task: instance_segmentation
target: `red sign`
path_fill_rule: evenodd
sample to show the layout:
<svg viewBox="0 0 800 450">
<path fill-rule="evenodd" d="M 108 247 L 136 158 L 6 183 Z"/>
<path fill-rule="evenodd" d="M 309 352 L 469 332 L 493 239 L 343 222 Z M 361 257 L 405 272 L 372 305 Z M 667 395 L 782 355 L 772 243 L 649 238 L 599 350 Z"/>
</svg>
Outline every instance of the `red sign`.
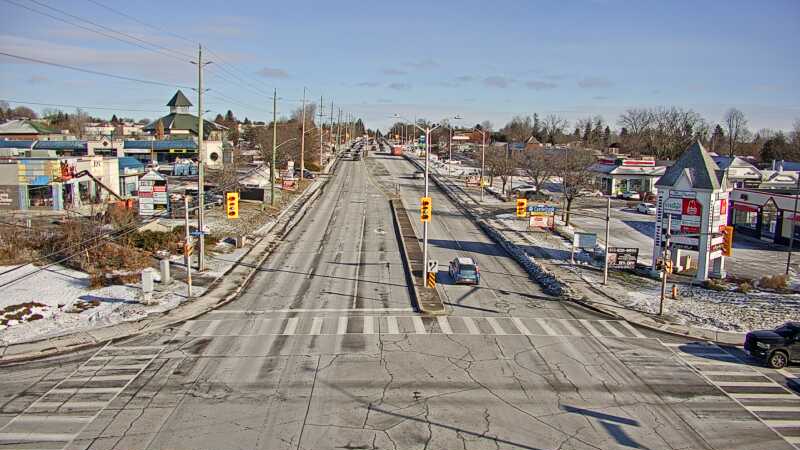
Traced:
<svg viewBox="0 0 800 450">
<path fill-rule="evenodd" d="M 700 227 L 693 226 L 681 225 L 680 231 L 683 233 L 687 233 L 694 234 L 700 233 Z"/>
<path fill-rule="evenodd" d="M 727 215 L 727 199 L 721 199 L 720 202 L 720 216 Z"/>
<path fill-rule="evenodd" d="M 682 214 L 690 216 L 701 216 L 702 207 L 701 203 L 696 199 L 692 199 L 684 198 L 682 208 Z"/>
</svg>

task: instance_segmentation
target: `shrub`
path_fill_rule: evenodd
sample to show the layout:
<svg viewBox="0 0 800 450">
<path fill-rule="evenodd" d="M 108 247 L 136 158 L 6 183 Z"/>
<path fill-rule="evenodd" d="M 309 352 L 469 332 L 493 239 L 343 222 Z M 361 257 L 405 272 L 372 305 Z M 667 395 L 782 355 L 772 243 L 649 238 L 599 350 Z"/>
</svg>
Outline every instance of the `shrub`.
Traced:
<svg viewBox="0 0 800 450">
<path fill-rule="evenodd" d="M 758 285 L 762 288 L 767 289 L 778 291 L 786 289 L 788 284 L 788 277 L 785 275 L 776 275 L 772 276 L 768 276 L 762 277 L 759 281 Z"/>
<path fill-rule="evenodd" d="M 704 287 L 711 290 L 718 291 L 725 291 L 726 289 L 724 285 L 719 281 L 714 279 L 710 279 L 704 282 Z"/>
<path fill-rule="evenodd" d="M 738 284 L 737 290 L 738 292 L 746 294 L 752 291 L 753 287 L 750 283 L 746 282 L 743 282 Z"/>
</svg>

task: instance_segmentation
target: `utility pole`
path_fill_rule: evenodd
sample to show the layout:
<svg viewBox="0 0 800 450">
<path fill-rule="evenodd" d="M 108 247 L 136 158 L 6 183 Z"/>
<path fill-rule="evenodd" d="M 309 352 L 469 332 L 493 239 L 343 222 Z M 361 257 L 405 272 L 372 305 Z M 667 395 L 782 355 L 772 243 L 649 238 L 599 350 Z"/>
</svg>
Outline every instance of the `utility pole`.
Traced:
<svg viewBox="0 0 800 450">
<path fill-rule="evenodd" d="M 305 133 L 306 111 L 306 102 L 305 104 L 306 96 L 306 89 L 304 86 L 303 90 L 302 111 L 302 123 L 301 140 L 300 163 L 300 177 L 301 183 L 304 178 L 304 155 Z"/>
<path fill-rule="evenodd" d="M 341 130 L 341 119 L 342 111 L 340 107 L 338 110 L 337 124 L 336 141 L 336 145 L 338 148 L 340 144 Z"/>
<path fill-rule="evenodd" d="M 662 255 L 662 279 L 659 310 L 659 315 L 663 315 L 664 311 L 664 305 L 666 294 L 666 289 L 668 270 L 667 270 L 671 263 L 667 258 L 672 256 L 668 254 L 670 245 L 671 231 L 671 222 L 672 218 L 671 214 L 668 214 L 667 229 L 666 236 L 665 234 L 664 249 Z"/>
<path fill-rule="evenodd" d="M 609 252 L 610 242 L 609 244 L 610 234 L 610 229 L 611 207 L 611 199 L 610 197 L 607 198 L 606 217 L 605 240 L 605 255 L 604 262 L 603 281 L 603 285 L 607 285 L 608 281 Z"/>
<path fill-rule="evenodd" d="M 319 164 L 320 170 L 323 166 L 323 134 L 323 98 L 321 95 L 320 99 L 318 116 L 319 118 L 319 122 L 317 125 L 319 128 L 320 133 L 319 146 Z"/>
<path fill-rule="evenodd" d="M 481 129 L 482 139 L 481 158 L 480 179 L 479 184 L 480 182 L 480 194 L 481 192 L 480 198 L 481 204 L 484 200 L 484 193 L 485 189 L 484 184 L 485 157 L 486 138 L 485 131 Z"/>
<path fill-rule="evenodd" d="M 276 112 L 277 106 L 277 91 L 278 90 L 274 89 L 273 102 L 273 142 L 272 157 L 270 167 L 270 189 L 271 194 L 270 201 L 270 205 L 274 207 L 275 195 L 275 188 L 274 184 L 275 178 L 276 153 L 277 145 L 277 116 Z"/>
<path fill-rule="evenodd" d="M 184 205 L 185 227 L 185 235 L 184 258 L 187 276 L 187 298 L 192 298 L 191 260 L 190 256 L 191 246 L 191 238 L 189 228 L 189 207 L 188 196 L 184 195 Z"/>
<path fill-rule="evenodd" d="M 449 128 L 449 143 L 448 148 L 449 152 L 448 163 L 448 177 L 451 177 L 452 159 L 452 146 L 453 130 L 451 125 Z"/>
<path fill-rule="evenodd" d="M 430 133 L 431 129 L 430 126 L 426 126 L 425 134 L 426 142 L 426 148 L 424 172 L 424 197 L 429 197 L 429 174 L 430 140 Z M 428 260 L 428 220 L 423 223 L 423 284 L 426 283 Z"/>
<path fill-rule="evenodd" d="M 198 206 L 197 223 L 199 238 L 198 272 L 206 270 L 205 259 L 204 219 L 204 183 L 205 161 L 205 154 L 203 146 L 204 142 L 203 95 L 203 67 L 211 62 L 202 62 L 202 45 L 198 46 L 198 59 L 197 63 L 198 71 L 198 172 Z"/>
<path fill-rule="evenodd" d="M 333 135 L 333 126 L 334 106 L 333 101 L 331 101 L 330 115 L 329 136 L 329 142 L 332 148 L 333 153 L 335 154 L 336 152 L 336 147 L 334 146 Z"/>
</svg>

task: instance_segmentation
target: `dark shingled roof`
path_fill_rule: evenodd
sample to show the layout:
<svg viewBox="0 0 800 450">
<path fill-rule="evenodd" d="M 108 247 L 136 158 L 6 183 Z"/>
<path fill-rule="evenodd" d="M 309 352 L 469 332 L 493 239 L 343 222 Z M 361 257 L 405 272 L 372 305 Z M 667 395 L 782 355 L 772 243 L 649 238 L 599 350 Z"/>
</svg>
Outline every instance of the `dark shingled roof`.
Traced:
<svg viewBox="0 0 800 450">
<path fill-rule="evenodd" d="M 711 190 L 717 190 L 726 183 L 725 174 L 714 161 L 708 151 L 704 148 L 700 142 L 696 142 L 689 147 L 673 165 L 668 168 L 663 176 L 657 181 L 656 186 L 667 187 L 673 187 L 680 178 L 682 174 L 686 172 L 693 188 Z"/>
<path fill-rule="evenodd" d="M 144 127 L 143 130 L 149 132 L 155 132 L 157 121 L 161 121 L 165 131 L 168 132 L 173 129 L 178 130 L 190 130 L 196 137 L 198 129 L 198 120 L 196 115 L 184 113 L 171 113 L 154 121 Z M 225 127 L 204 119 L 204 137 L 208 137 L 210 131 L 226 129 Z"/>
<path fill-rule="evenodd" d="M 182 92 L 181 90 L 178 90 L 172 98 L 167 104 L 166 106 L 175 107 L 188 107 L 193 105 L 188 99 Z"/>
<path fill-rule="evenodd" d="M 198 144 L 192 139 L 179 139 L 171 140 L 128 140 L 124 141 L 124 149 L 151 149 L 155 151 L 162 151 L 172 149 L 196 149 Z"/>
</svg>

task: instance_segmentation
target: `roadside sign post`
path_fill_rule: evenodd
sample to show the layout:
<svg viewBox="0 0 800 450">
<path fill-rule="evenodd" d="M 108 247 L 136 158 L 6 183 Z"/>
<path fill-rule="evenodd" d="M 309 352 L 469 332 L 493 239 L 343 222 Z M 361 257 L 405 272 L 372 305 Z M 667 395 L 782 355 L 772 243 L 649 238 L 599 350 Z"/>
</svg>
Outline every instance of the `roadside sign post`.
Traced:
<svg viewBox="0 0 800 450">
<path fill-rule="evenodd" d="M 426 270 L 427 287 L 431 288 L 435 288 L 436 282 L 436 276 L 438 272 L 438 260 L 428 260 Z"/>
<path fill-rule="evenodd" d="M 187 299 L 192 297 L 191 263 L 190 259 L 192 245 L 191 244 L 191 240 L 189 222 L 189 206 L 188 197 L 184 195 L 185 232 L 184 257 L 187 276 Z"/>
<path fill-rule="evenodd" d="M 667 228 L 662 256 L 662 279 L 660 300 L 659 309 L 659 316 L 663 315 L 664 309 L 664 303 L 666 295 L 667 276 L 671 269 L 671 262 L 669 252 L 671 233 L 672 216 L 668 214 L 667 223 Z"/>
</svg>

